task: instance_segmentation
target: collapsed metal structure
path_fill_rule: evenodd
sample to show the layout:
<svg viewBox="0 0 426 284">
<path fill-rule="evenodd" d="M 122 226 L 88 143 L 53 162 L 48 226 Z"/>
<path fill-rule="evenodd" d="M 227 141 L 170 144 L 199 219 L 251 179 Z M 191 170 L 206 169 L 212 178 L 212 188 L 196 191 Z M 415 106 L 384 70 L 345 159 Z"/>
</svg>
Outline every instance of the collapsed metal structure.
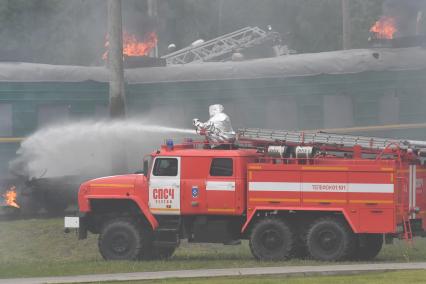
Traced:
<svg viewBox="0 0 426 284">
<path fill-rule="evenodd" d="M 229 57 L 234 52 L 238 49 L 248 48 L 271 40 L 277 42 L 281 39 L 278 33 L 270 31 L 265 31 L 257 27 L 246 27 L 241 29 L 221 36 L 198 45 L 192 45 L 161 57 L 163 59 L 165 59 L 168 65 L 196 63 L 208 61 L 217 61 L 225 57 Z"/>
</svg>

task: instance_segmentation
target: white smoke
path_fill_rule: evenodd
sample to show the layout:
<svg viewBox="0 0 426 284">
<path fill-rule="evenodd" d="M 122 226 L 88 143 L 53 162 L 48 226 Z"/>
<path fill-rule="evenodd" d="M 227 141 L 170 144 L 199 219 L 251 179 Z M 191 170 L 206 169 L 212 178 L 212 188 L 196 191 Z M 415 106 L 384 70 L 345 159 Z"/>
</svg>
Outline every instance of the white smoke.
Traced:
<svg viewBox="0 0 426 284">
<path fill-rule="evenodd" d="M 181 138 L 195 134 L 194 130 L 151 125 L 148 121 L 140 120 L 124 120 L 115 122 L 107 121 L 97 122 L 85 121 L 53 126 L 39 130 L 24 140 L 17 152 L 18 158 L 11 162 L 10 167 L 12 172 L 30 178 L 66 176 L 70 175 L 87 176 L 97 176 L 113 174 L 112 166 L 114 157 L 126 155 L 127 161 L 127 170 L 131 172 L 141 168 L 143 156 L 159 148 L 161 143 L 172 134 Z"/>
</svg>

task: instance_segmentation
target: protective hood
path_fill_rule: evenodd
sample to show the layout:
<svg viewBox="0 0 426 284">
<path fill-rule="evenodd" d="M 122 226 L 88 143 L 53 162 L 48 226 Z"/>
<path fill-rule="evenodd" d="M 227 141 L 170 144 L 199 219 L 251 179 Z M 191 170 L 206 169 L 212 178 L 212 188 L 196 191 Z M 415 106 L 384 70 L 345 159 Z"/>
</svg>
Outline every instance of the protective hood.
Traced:
<svg viewBox="0 0 426 284">
<path fill-rule="evenodd" d="M 216 115 L 217 114 L 222 113 L 224 109 L 223 105 L 219 104 L 213 104 L 215 105 L 210 105 L 209 108 L 209 113 L 210 117 L 212 117 Z"/>
</svg>

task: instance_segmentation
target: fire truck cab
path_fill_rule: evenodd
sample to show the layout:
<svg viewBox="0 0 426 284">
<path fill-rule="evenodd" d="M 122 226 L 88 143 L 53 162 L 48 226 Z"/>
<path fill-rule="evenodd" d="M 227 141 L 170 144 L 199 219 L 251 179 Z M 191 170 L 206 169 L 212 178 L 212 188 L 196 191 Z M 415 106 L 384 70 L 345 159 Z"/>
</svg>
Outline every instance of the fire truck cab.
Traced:
<svg viewBox="0 0 426 284">
<path fill-rule="evenodd" d="M 112 227 L 115 233 L 115 223 L 144 227 L 143 234 L 150 235 L 154 243 L 148 245 L 156 252 L 150 251 L 148 258 L 164 257 L 164 250 L 171 254 L 177 246 L 181 238 L 187 238 L 189 242 L 234 243 L 241 239 L 241 229 L 246 209 L 247 164 L 254 161 L 258 156 L 255 150 L 216 150 L 196 149 L 191 145 L 162 146 L 160 150 L 145 158 L 144 174 L 135 174 L 100 178 L 83 183 L 80 188 L 79 195 L 80 218 L 78 224 L 81 238 L 85 238 L 87 230 L 101 235 L 100 250 L 105 259 L 129 259 L 129 254 L 120 255 L 103 246 L 112 246 L 113 241 L 105 237 L 105 224 L 110 224 L 107 228 Z M 129 242 L 128 235 L 123 241 Z M 68 222 L 74 219 L 67 217 Z M 158 256 L 158 249 L 162 252 Z"/>
<path fill-rule="evenodd" d="M 148 193 L 148 203 L 150 211 L 155 215 L 228 215 L 241 216 L 246 210 L 245 197 L 247 177 L 246 173 L 247 163 L 254 161 L 257 155 L 255 150 L 248 151 L 244 150 L 208 150 L 185 149 L 171 151 L 163 150 L 153 156 L 152 166 L 149 170 L 148 181 L 149 186 Z"/>
<path fill-rule="evenodd" d="M 257 143 L 254 139 L 249 147 L 235 144 L 212 147 L 202 143 L 188 142 L 176 146 L 169 142 L 159 150 L 146 157 L 144 163 L 144 173 L 99 178 L 82 183 L 79 192 L 79 217 L 66 217 L 65 224 L 69 228 L 78 228 L 80 238 L 85 238 L 88 231 L 99 235 L 99 249 L 104 259 L 153 259 L 170 257 L 184 238 L 189 242 L 235 244 L 247 238 L 254 258 L 264 260 L 281 260 L 293 257 L 309 257 L 320 260 L 333 261 L 348 259 L 370 259 L 375 257 L 381 249 L 384 239 L 403 238 L 411 240 L 414 235 L 422 235 L 425 227 L 426 190 L 424 189 L 426 170 L 415 151 L 403 151 L 398 147 L 386 147 L 382 150 L 361 148 L 358 144 L 352 147 L 345 147 L 328 144 L 290 143 Z"/>
</svg>

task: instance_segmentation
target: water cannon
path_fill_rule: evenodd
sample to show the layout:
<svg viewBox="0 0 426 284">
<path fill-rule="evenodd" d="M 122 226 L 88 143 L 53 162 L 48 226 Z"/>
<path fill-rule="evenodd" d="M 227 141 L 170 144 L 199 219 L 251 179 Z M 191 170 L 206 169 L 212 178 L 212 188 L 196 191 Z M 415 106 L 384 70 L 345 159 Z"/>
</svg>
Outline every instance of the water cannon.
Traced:
<svg viewBox="0 0 426 284">
<path fill-rule="evenodd" d="M 195 126 L 197 134 L 205 136 L 218 135 L 222 134 L 221 133 L 221 130 L 216 127 L 215 126 L 213 123 L 206 122 L 206 123 L 201 122 L 199 119 L 195 118 L 194 120 L 193 118 L 193 125 Z"/>
<path fill-rule="evenodd" d="M 193 121 L 193 125 L 196 129 L 196 133 L 200 135 L 205 135 L 205 128 L 203 124 L 198 118 L 194 118 Z"/>
<path fill-rule="evenodd" d="M 202 123 L 199 119 L 195 118 L 194 120 L 193 118 L 193 125 L 195 126 L 197 135 L 198 134 L 204 136 L 210 141 L 217 142 L 227 142 L 225 138 L 225 133 L 218 127 L 216 127 L 214 123 L 210 122 Z"/>
</svg>

